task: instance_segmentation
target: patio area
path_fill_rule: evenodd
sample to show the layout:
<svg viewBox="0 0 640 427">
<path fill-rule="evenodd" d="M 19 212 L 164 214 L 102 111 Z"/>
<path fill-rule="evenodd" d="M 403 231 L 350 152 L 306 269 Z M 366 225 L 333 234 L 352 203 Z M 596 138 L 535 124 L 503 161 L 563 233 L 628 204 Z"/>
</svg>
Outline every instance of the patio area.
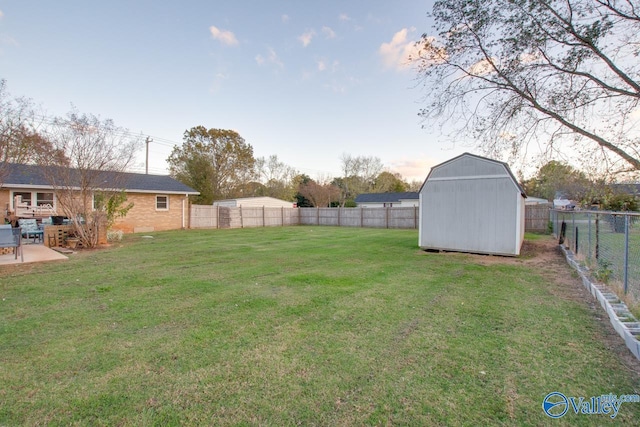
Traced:
<svg viewBox="0 0 640 427">
<path fill-rule="evenodd" d="M 29 263 L 50 261 L 67 260 L 68 257 L 54 250 L 49 248 L 42 244 L 23 244 L 21 248 L 23 252 L 24 259 L 24 263 Z M 19 254 L 16 260 L 14 254 L 6 254 L 4 255 L 0 255 L 0 266 L 16 264 L 23 264 Z"/>
</svg>

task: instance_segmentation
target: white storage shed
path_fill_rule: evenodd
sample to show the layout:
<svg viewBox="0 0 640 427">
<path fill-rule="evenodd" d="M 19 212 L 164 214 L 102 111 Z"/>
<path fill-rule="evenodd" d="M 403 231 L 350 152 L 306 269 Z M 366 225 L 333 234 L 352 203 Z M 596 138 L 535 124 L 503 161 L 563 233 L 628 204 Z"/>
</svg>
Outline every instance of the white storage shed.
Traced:
<svg viewBox="0 0 640 427">
<path fill-rule="evenodd" d="M 468 153 L 465 153 L 432 168 L 420 190 L 419 246 L 423 249 L 428 249 L 514 256 L 518 256 L 524 239 L 525 221 L 525 194 L 506 163 Z"/>
</svg>

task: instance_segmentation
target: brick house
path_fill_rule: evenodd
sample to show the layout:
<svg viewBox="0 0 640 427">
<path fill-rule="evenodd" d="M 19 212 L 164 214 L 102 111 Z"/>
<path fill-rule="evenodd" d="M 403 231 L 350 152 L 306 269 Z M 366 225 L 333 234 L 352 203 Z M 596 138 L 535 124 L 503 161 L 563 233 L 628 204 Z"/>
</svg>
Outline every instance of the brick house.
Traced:
<svg viewBox="0 0 640 427">
<path fill-rule="evenodd" d="M 134 204 L 125 217 L 117 219 L 113 227 L 127 233 L 156 231 L 189 228 L 189 196 L 199 194 L 197 191 L 166 175 L 153 175 L 133 173 L 104 173 L 105 181 L 105 189 L 121 188 L 127 193 L 127 201 Z M 14 214 L 19 217 L 32 218 L 40 218 L 56 215 L 65 215 L 59 209 L 54 190 L 40 166 L 8 163 L 2 166 L 4 173 L 0 180 L 0 206 L 3 210 L 4 217 Z M 117 182 L 116 187 L 109 182 Z"/>
</svg>

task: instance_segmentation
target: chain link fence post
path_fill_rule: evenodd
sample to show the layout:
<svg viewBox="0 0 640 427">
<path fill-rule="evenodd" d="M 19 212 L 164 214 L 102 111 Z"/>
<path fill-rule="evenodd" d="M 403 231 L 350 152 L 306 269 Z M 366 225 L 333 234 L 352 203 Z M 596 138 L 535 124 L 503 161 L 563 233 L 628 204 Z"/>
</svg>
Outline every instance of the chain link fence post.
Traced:
<svg viewBox="0 0 640 427">
<path fill-rule="evenodd" d="M 628 290 L 628 282 L 629 260 L 629 246 L 630 218 L 627 214 L 625 217 L 625 231 L 624 264 L 624 272 L 623 276 L 624 276 L 623 280 L 624 284 L 624 293 L 627 294 Z"/>
</svg>

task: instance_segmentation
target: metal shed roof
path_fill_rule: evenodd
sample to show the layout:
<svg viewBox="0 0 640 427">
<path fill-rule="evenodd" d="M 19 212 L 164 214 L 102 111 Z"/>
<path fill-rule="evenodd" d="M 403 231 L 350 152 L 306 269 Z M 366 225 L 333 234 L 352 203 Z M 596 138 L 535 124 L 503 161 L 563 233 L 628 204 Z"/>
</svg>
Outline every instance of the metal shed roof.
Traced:
<svg viewBox="0 0 640 427">
<path fill-rule="evenodd" d="M 466 152 L 462 154 L 432 167 L 428 175 L 420 188 L 421 193 L 424 186 L 436 170 L 446 165 L 456 161 L 463 157 L 470 157 L 485 161 L 494 163 L 503 166 L 506 171 L 511 178 L 513 182 L 520 192 L 523 198 L 527 198 L 526 194 L 521 186 L 513 174 L 508 164 L 504 162 L 495 160 Z"/>
</svg>

